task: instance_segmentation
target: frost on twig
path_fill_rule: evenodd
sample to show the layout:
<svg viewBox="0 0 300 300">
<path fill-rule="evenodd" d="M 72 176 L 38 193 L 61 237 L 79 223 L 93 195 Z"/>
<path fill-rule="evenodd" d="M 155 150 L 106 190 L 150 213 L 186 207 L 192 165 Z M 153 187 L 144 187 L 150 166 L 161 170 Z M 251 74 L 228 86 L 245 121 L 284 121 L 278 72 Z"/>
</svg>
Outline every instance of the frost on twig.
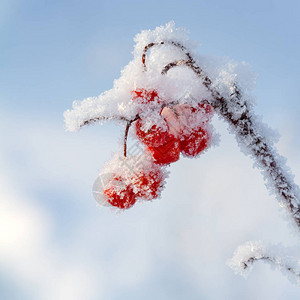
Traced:
<svg viewBox="0 0 300 300">
<path fill-rule="evenodd" d="M 247 277 L 249 273 L 253 268 L 253 264 L 257 261 L 261 261 L 265 262 L 269 264 L 273 267 L 281 271 L 285 275 L 286 275 L 291 282 L 296 284 L 300 286 L 300 259 L 297 259 L 293 256 L 287 254 L 287 249 L 290 254 L 291 250 L 278 245 L 276 246 L 270 246 L 266 247 L 260 242 L 247 242 L 247 243 L 239 247 L 236 251 L 232 259 L 227 263 L 236 273 L 241 275 Z"/>
</svg>

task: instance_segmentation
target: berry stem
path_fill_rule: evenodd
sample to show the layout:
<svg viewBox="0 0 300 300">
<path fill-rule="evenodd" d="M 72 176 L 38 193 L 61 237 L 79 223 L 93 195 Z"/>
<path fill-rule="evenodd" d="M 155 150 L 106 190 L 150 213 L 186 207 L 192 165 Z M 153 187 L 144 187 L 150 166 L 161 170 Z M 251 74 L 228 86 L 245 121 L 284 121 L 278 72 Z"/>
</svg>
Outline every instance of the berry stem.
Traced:
<svg viewBox="0 0 300 300">
<path fill-rule="evenodd" d="M 130 121 L 127 121 L 126 130 L 125 128 L 124 143 L 124 157 L 128 156 L 127 155 L 127 141 L 129 129 L 131 124 Z"/>
<path fill-rule="evenodd" d="M 129 130 L 132 123 L 136 121 L 140 118 L 137 114 L 135 118 L 131 120 L 127 120 L 127 121 L 124 137 L 124 144 L 123 149 L 124 149 L 123 151 L 124 157 L 127 157 L 127 142 Z"/>
</svg>

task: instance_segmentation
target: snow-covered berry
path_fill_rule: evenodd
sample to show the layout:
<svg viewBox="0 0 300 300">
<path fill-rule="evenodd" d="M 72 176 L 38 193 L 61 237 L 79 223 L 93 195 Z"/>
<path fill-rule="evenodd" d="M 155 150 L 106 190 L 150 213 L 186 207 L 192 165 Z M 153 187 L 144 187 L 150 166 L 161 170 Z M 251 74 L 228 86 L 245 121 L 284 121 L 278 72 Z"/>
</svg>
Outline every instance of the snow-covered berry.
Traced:
<svg viewBox="0 0 300 300">
<path fill-rule="evenodd" d="M 124 183 L 122 178 L 120 177 L 114 177 L 107 185 L 104 189 L 104 196 L 108 203 L 109 203 L 113 206 L 117 207 L 121 209 L 127 209 L 131 207 L 135 204 L 137 195 L 133 192 L 133 189 L 131 185 L 128 185 Z"/>
<path fill-rule="evenodd" d="M 164 144 L 158 147 L 150 147 L 150 146 L 146 149 L 151 153 L 153 157 L 155 162 L 162 165 L 169 164 L 175 162 L 179 160 L 180 154 L 180 142 L 177 138 L 173 137 L 172 137 Z"/>
<path fill-rule="evenodd" d="M 164 173 L 162 169 L 158 166 L 157 166 L 151 170 L 143 170 L 136 174 L 135 175 L 131 180 L 135 188 L 135 192 L 137 196 L 142 198 L 144 200 L 151 200 L 157 198 L 160 194 L 161 188 L 163 187 Z"/>
<path fill-rule="evenodd" d="M 132 91 L 132 96 L 133 94 L 132 100 L 138 103 L 143 104 L 147 104 L 153 102 L 160 102 L 160 99 L 156 90 L 148 90 L 141 88 L 135 89 L 137 90 Z"/>
<path fill-rule="evenodd" d="M 156 147 L 160 146 L 164 144 L 171 138 L 169 132 L 169 127 L 165 121 L 163 121 L 163 124 L 159 125 L 153 125 L 148 129 L 144 130 L 143 126 L 145 122 L 141 119 L 139 119 L 136 123 L 136 134 L 140 141 L 146 145 L 148 146 L 152 146 Z"/>
<path fill-rule="evenodd" d="M 206 149 L 209 143 L 210 136 L 207 130 L 203 128 L 199 127 L 198 129 L 194 130 L 190 133 L 187 135 L 182 135 L 181 139 L 180 140 L 180 149 L 182 154 L 187 157 L 194 157 L 201 153 L 202 151 Z"/>
</svg>

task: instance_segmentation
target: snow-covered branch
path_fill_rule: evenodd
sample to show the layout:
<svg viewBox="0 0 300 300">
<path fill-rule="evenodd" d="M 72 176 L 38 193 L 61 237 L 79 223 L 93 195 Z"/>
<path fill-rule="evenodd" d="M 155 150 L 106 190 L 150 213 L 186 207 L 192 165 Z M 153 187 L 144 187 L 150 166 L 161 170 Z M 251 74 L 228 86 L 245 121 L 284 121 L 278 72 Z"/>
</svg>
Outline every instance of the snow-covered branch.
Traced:
<svg viewBox="0 0 300 300">
<path fill-rule="evenodd" d="M 245 277 L 249 274 L 253 267 L 254 262 L 259 261 L 263 261 L 269 264 L 279 270 L 285 275 L 294 283 L 300 286 L 300 259 L 296 259 L 295 256 L 288 255 L 291 251 L 291 249 L 287 249 L 279 245 L 266 247 L 260 242 L 248 242 L 244 245 L 239 247 L 230 261 L 228 261 L 228 265 L 237 273 Z"/>
<path fill-rule="evenodd" d="M 210 92 L 212 96 L 211 104 L 219 115 L 229 123 L 231 130 L 235 133 L 240 146 L 245 153 L 252 155 L 268 182 L 272 190 L 274 190 L 281 204 L 285 206 L 290 213 L 298 228 L 300 228 L 300 200 L 299 188 L 295 184 L 291 175 L 287 172 L 287 168 L 283 164 L 283 160 L 276 152 L 274 148 L 259 131 L 259 125 L 254 114 L 249 105 L 243 98 L 242 92 L 236 83 L 232 83 L 230 97 L 224 97 L 217 89 L 213 87 L 213 82 L 196 63 L 194 59 L 189 60 L 180 60 L 170 63 L 164 67 L 161 73 L 164 75 L 173 68 L 179 66 L 188 66 L 201 79 L 203 84 Z"/>
</svg>

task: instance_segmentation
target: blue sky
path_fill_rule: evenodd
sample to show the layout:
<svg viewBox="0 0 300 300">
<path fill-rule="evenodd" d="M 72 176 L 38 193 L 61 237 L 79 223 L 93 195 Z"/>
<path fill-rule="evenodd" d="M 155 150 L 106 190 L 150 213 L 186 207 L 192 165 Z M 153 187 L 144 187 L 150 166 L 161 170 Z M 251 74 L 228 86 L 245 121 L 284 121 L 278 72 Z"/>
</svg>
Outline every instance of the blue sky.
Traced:
<svg viewBox="0 0 300 300">
<path fill-rule="evenodd" d="M 268 194 L 258 171 L 252 168 L 252 162 L 241 153 L 223 123 L 215 119 L 215 125 L 222 137 L 220 145 L 197 160 L 184 159 L 172 166 L 166 190 L 160 200 L 133 208 L 127 212 L 117 215 L 106 208 L 97 208 L 90 191 L 99 169 L 116 149 L 121 134 L 120 128 L 112 124 L 91 127 L 76 134 L 64 132 L 62 112 L 71 107 L 73 100 L 97 95 L 110 88 L 124 66 L 132 59 L 133 37 L 143 29 L 153 29 L 174 19 L 177 26 L 188 28 L 191 39 L 199 43 L 199 52 L 249 62 L 258 77 L 254 92 L 257 104 L 256 110 L 270 126 L 277 129 L 282 136 L 278 144 L 279 152 L 285 156 L 295 176 L 295 181 L 300 183 L 300 161 L 298 157 L 300 124 L 299 119 L 300 22 L 298 1 L 40 1 L 2 0 L 0 6 L 0 130 L 1 134 L 0 161 L 1 216 L 0 225 L 0 299 L 224 299 L 282 299 L 299 299 L 300 291 L 279 273 L 264 265 L 257 265 L 247 281 L 235 275 L 225 264 L 238 245 L 248 240 L 261 240 L 288 245 L 300 245 L 278 210 L 276 199 Z"/>
</svg>

